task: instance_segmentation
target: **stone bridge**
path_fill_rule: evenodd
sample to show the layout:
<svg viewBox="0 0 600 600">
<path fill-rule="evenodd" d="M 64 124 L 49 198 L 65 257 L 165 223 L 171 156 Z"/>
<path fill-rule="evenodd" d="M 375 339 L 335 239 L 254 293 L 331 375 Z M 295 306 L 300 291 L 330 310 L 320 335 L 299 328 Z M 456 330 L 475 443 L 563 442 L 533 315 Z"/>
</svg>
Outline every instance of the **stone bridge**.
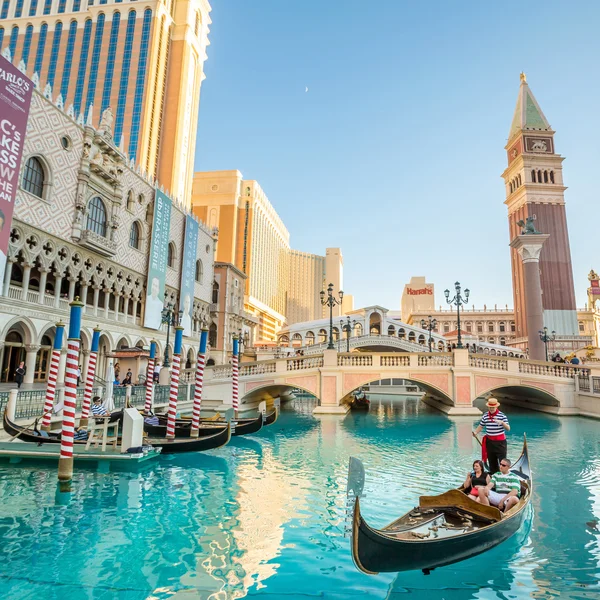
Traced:
<svg viewBox="0 0 600 600">
<path fill-rule="evenodd" d="M 450 415 L 480 415 L 480 410 L 473 405 L 475 400 L 493 394 L 503 402 L 556 414 L 579 414 L 578 402 L 579 380 L 586 381 L 590 378 L 590 371 L 584 367 L 509 357 L 470 354 L 465 348 L 448 353 L 399 353 L 339 353 L 334 350 L 325 350 L 321 355 L 277 359 L 240 364 L 240 399 L 247 404 L 278 397 L 295 388 L 309 392 L 321 401 L 314 413 L 346 413 L 346 402 L 358 387 L 382 379 L 395 378 L 408 380 L 420 386 L 426 392 L 422 400 Z M 206 369 L 205 398 L 219 401 L 231 405 L 231 365 L 222 365 Z"/>
</svg>

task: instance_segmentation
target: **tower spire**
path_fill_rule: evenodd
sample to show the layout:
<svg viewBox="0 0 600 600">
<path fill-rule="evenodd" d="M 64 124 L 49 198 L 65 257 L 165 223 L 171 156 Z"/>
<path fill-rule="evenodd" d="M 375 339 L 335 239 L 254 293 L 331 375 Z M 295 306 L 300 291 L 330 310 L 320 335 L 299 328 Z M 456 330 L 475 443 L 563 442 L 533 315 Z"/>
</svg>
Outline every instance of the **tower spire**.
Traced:
<svg viewBox="0 0 600 600">
<path fill-rule="evenodd" d="M 508 137 L 509 144 L 514 137 L 524 131 L 552 131 L 551 127 L 527 83 L 527 78 L 525 72 L 520 72 L 520 86 L 515 110 Z"/>
</svg>

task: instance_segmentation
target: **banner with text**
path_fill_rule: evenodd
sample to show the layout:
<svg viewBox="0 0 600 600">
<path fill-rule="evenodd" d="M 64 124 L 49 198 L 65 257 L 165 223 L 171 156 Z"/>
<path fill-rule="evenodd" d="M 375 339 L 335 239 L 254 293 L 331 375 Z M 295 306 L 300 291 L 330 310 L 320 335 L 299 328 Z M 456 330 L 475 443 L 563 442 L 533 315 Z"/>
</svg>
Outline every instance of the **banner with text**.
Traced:
<svg viewBox="0 0 600 600">
<path fill-rule="evenodd" d="M 170 221 L 172 204 L 170 199 L 156 188 L 155 195 L 152 234 L 151 245 L 148 266 L 147 291 L 144 318 L 144 327 L 155 329 L 159 329 L 161 325 L 165 291 L 166 273 L 170 235 Z"/>
<path fill-rule="evenodd" d="M 0 55 L 0 287 L 3 282 L 11 228 L 26 130 L 33 88 L 32 82 L 6 59 Z"/>
<path fill-rule="evenodd" d="M 180 311 L 182 311 L 180 324 L 183 328 L 183 336 L 192 337 L 192 323 L 191 316 L 193 308 L 194 291 L 198 235 L 199 228 L 198 223 L 193 217 L 188 215 L 186 218 L 184 252 L 182 265 L 180 291 Z"/>
</svg>

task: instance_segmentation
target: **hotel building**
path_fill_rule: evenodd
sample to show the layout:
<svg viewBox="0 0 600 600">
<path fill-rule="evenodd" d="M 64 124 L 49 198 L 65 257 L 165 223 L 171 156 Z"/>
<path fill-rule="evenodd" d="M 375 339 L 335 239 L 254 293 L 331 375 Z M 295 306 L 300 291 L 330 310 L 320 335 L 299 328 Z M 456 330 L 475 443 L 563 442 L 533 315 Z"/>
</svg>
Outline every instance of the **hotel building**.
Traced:
<svg viewBox="0 0 600 600">
<path fill-rule="evenodd" d="M 123 3 L 118 0 L 3 0 L 0 4 L 0 47 L 9 49 L 14 65 L 22 63 L 22 70 L 37 82 L 44 95 L 57 99 L 82 126 L 92 109 L 94 123 L 109 106 L 114 114 L 113 136 L 118 148 L 169 191 L 171 196 L 189 202 L 193 169 L 200 90 L 207 47 L 211 8 L 207 0 L 148 0 Z"/>
<path fill-rule="evenodd" d="M 259 184 L 252 180 L 245 180 L 238 170 L 227 171 L 199 172 L 194 175 L 192 195 L 192 207 L 194 214 L 211 228 L 216 228 L 220 231 L 215 260 L 235 265 L 247 277 L 244 303 L 246 311 L 258 319 L 257 340 L 275 341 L 279 330 L 284 324 L 320 318 L 324 312 L 318 294 L 329 281 L 339 286 L 341 282 L 342 255 L 340 249 L 327 249 L 327 257 L 291 250 L 289 232 Z"/>
</svg>

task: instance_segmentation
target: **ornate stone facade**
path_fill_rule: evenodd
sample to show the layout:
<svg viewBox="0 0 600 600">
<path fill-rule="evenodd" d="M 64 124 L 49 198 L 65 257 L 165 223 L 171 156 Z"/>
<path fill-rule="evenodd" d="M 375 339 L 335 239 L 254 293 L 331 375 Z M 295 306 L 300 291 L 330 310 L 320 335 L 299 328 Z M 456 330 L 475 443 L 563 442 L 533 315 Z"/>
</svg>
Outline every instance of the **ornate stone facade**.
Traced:
<svg viewBox="0 0 600 600">
<path fill-rule="evenodd" d="M 53 341 L 55 322 L 68 319 L 68 303 L 78 295 L 85 304 L 82 334 L 83 350 L 89 350 L 93 328 L 97 323 L 102 330 L 99 374 L 103 373 L 103 356 L 120 347 L 149 346 L 150 339 L 157 339 L 161 356 L 164 352 L 167 333 L 142 327 L 155 189 L 157 183 L 139 169 L 115 143 L 112 136 L 112 115 L 109 108 L 102 116 L 98 127 L 90 109 L 85 126 L 62 109 L 61 102 L 54 103 L 37 90 L 32 101 L 11 235 L 0 313 L 0 381 L 12 380 L 15 360 L 26 360 L 28 367 L 26 382 L 43 381 L 47 375 L 47 348 Z M 212 288 L 215 239 L 207 227 L 200 223 L 197 251 L 197 264 L 192 318 L 194 335 L 183 340 L 188 362 L 194 362 L 201 325 L 209 325 Z M 166 287 L 169 299 L 177 304 L 180 284 L 186 210 L 174 201 L 171 214 L 170 239 L 175 248 L 172 265 L 167 268 Z M 37 180 L 31 181 L 36 168 Z"/>
</svg>

